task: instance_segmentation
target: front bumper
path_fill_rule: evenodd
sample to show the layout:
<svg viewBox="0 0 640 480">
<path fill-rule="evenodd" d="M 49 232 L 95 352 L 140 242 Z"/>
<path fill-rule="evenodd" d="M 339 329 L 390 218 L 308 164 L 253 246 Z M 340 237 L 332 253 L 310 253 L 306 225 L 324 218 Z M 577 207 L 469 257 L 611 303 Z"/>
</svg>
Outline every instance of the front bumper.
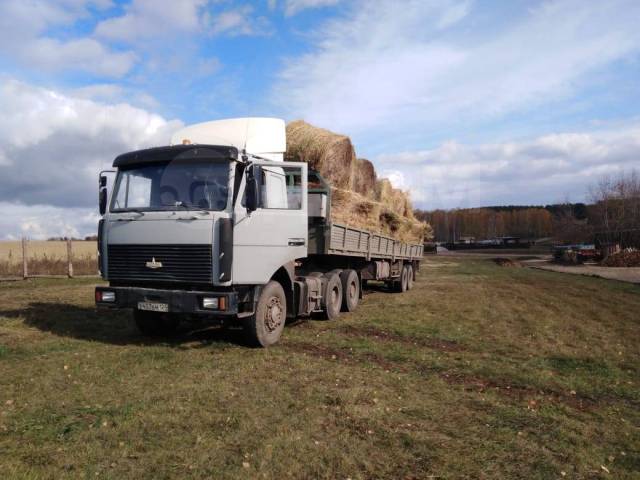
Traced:
<svg viewBox="0 0 640 480">
<path fill-rule="evenodd" d="M 193 291 L 145 288 L 135 287 L 96 287 L 96 306 L 115 309 L 137 308 L 139 302 L 148 302 L 166 304 L 170 313 L 202 314 L 218 316 L 232 316 L 238 314 L 238 294 L 233 291 Z M 204 309 L 202 299 L 216 297 L 223 300 L 218 303 L 224 303 L 224 309 Z M 115 292 L 115 300 L 108 302 L 98 300 L 103 297 L 103 292 Z"/>
</svg>

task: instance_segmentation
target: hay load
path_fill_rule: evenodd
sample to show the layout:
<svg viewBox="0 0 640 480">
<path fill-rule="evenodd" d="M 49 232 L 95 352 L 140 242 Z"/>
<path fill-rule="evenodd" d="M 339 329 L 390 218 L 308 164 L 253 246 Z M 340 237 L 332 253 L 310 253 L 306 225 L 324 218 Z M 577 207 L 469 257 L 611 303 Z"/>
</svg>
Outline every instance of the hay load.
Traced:
<svg viewBox="0 0 640 480">
<path fill-rule="evenodd" d="M 334 222 L 381 233 L 408 242 L 421 242 L 433 232 L 429 225 L 415 218 L 410 200 L 409 193 L 393 187 L 387 178 L 378 179 L 373 165 L 369 160 L 357 158 L 349 137 L 313 126 L 303 121 L 299 120 L 289 123 L 286 128 L 287 138 L 287 151 L 285 157 L 286 161 L 303 161 L 308 163 L 311 168 L 318 171 L 332 187 L 331 216 Z"/>
</svg>

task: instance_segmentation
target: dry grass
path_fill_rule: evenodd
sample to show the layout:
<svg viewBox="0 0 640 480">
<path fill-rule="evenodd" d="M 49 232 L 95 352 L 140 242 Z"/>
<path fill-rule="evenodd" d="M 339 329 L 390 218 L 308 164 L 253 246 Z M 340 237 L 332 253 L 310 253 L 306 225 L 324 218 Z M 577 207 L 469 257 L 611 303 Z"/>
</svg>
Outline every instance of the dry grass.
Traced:
<svg viewBox="0 0 640 480">
<path fill-rule="evenodd" d="M 634 479 L 640 470 L 640 354 L 638 350 L 640 294 L 636 286 L 604 280 L 525 269 L 502 268 L 488 261 L 457 258 L 454 263 L 436 257 L 425 265 L 414 290 L 400 296 L 381 289 L 368 293 L 357 311 L 333 322 L 308 321 L 287 327 L 281 344 L 269 350 L 246 349 L 229 333 L 184 331 L 171 342 L 148 342 L 137 334 L 126 314 L 94 311 L 92 283 L 78 280 L 43 280 L 0 284 L 0 470 L 5 478 L 291 478 L 414 479 L 421 478 Z"/>
<path fill-rule="evenodd" d="M 332 221 L 393 237 L 401 241 L 413 243 L 420 243 L 431 231 L 428 225 L 413 218 L 413 213 L 411 217 L 403 216 L 388 208 L 386 204 L 376 201 L 350 190 L 334 189 L 332 191 Z"/>
<path fill-rule="evenodd" d="M 628 250 L 615 253 L 609 256 L 602 261 L 602 266 L 613 267 L 640 267 L 640 251 L 636 250 Z"/>
<path fill-rule="evenodd" d="M 28 270 L 31 275 L 67 275 L 67 246 L 65 241 L 29 241 L 27 249 L 28 257 Z M 97 273 L 97 246 L 95 241 L 72 241 L 74 274 L 81 275 L 92 275 Z M 0 242 L 0 277 L 22 276 L 22 246 L 20 241 Z"/>
<path fill-rule="evenodd" d="M 384 178 L 377 181 L 376 186 L 376 198 L 390 210 L 398 215 L 406 217 L 410 219 L 415 219 L 408 192 L 404 192 L 393 187 L 388 179 Z"/>
</svg>

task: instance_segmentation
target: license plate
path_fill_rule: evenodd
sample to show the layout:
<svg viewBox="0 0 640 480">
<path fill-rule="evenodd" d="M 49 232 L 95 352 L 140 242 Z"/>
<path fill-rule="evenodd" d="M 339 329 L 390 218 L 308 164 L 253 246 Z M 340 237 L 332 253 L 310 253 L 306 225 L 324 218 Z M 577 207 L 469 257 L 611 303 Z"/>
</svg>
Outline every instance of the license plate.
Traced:
<svg viewBox="0 0 640 480">
<path fill-rule="evenodd" d="M 169 312 L 169 305 L 164 303 L 144 302 L 138 302 L 138 309 L 141 310 L 159 312 Z"/>
</svg>

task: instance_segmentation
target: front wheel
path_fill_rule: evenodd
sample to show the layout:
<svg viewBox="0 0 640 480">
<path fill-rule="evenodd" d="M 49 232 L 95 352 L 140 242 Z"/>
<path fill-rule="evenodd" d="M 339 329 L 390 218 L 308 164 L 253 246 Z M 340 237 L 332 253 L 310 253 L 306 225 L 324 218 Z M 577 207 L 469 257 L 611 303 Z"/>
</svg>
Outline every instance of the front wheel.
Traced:
<svg viewBox="0 0 640 480">
<path fill-rule="evenodd" d="M 244 320 L 244 331 L 247 342 L 252 346 L 259 347 L 267 347 L 276 343 L 280 338 L 285 325 L 287 311 L 286 310 L 286 298 L 282 287 L 277 281 L 270 281 L 263 289 L 259 298 L 255 313 Z"/>
</svg>

